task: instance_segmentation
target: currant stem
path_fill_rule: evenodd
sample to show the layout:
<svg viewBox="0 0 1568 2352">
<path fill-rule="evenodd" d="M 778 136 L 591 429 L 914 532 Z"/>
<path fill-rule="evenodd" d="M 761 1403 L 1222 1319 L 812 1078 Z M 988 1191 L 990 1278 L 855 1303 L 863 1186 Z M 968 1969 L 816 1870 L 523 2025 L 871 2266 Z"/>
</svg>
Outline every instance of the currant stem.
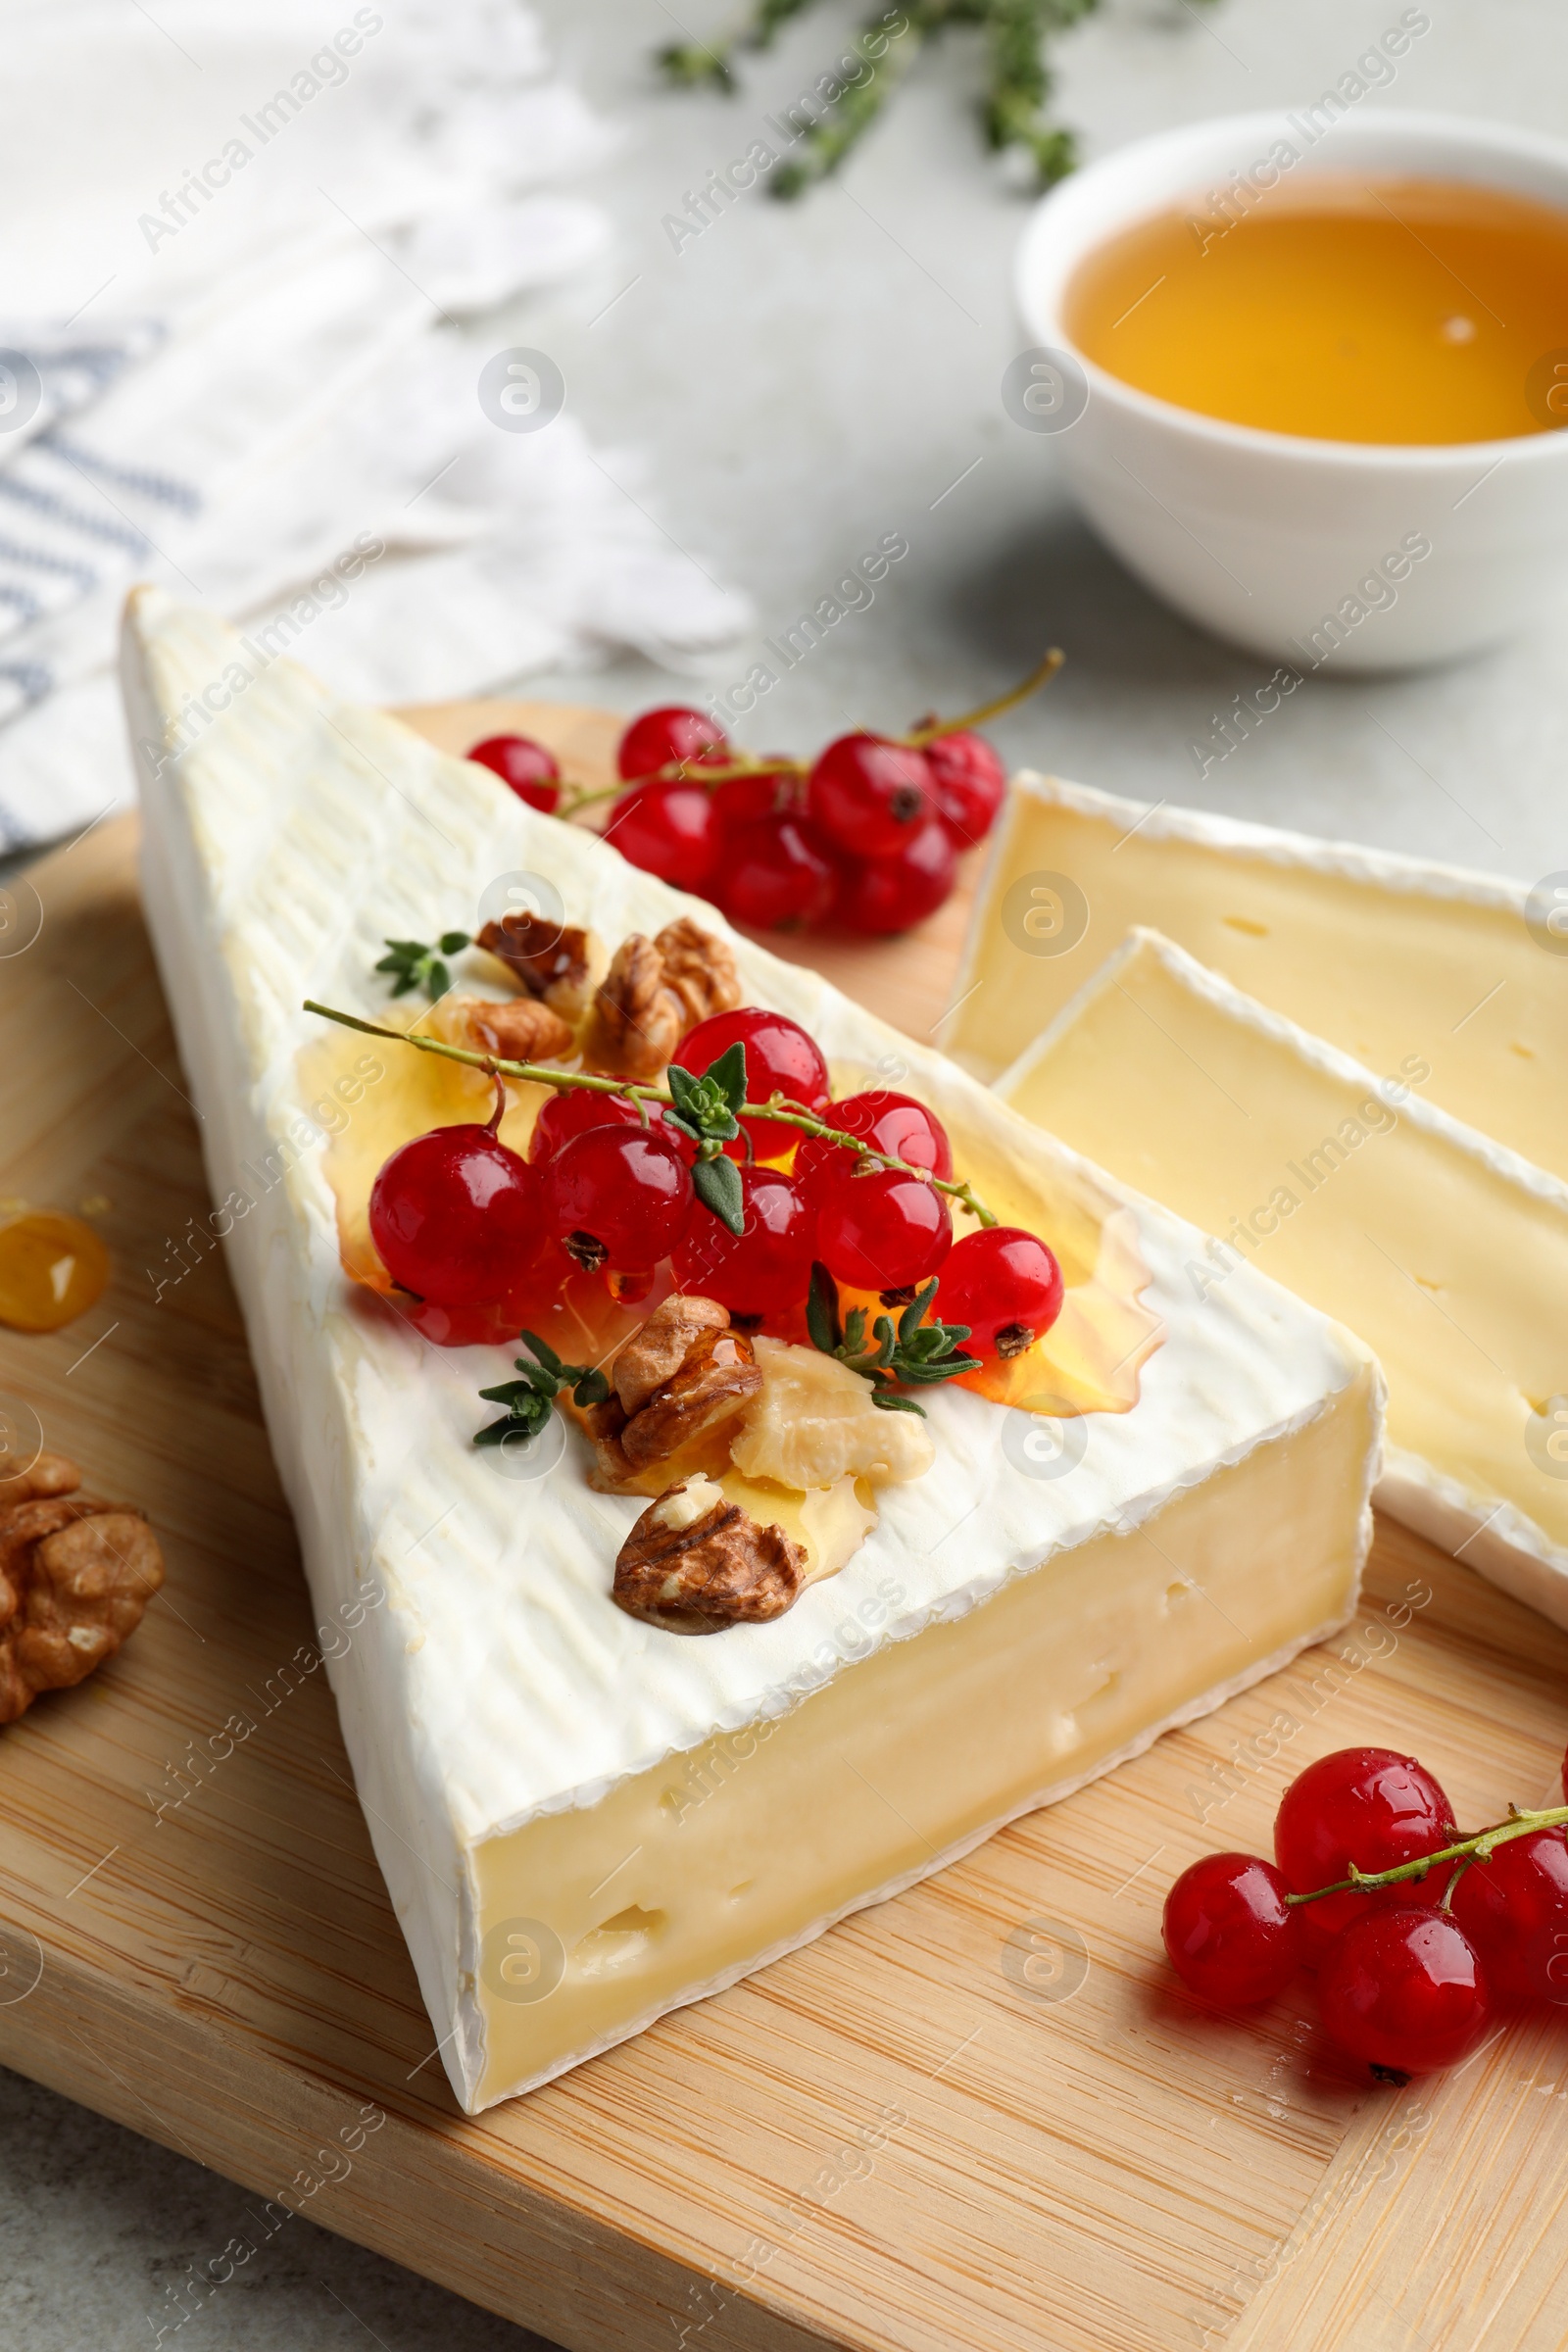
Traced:
<svg viewBox="0 0 1568 2352">
<path fill-rule="evenodd" d="M 1338 1892 L 1370 1890 L 1425 1876 L 1437 1865 L 1450 1861 L 1488 1861 L 1496 1846 L 1536 1830 L 1568 1825 L 1568 1806 L 1534 1811 L 1521 1811 L 1511 1806 L 1506 1820 L 1431 1853 L 1378 1873 L 1363 1874 L 1352 1864 L 1350 1878 L 1304 1893 L 1288 1893 L 1286 1900 L 1293 1905 L 1308 1902 Z"/>
<path fill-rule="evenodd" d="M 464 1049 L 429 1036 L 388 1028 L 308 999 L 302 1008 L 348 1028 L 452 1059 L 497 1078 L 613 1095 L 642 1105 L 652 1102 L 674 1107 L 673 1098 L 667 1090 L 621 1079 L 562 1070 Z M 803 1106 L 777 1095 L 764 1103 L 742 1102 L 735 1116 L 773 1120 L 800 1129 L 803 1134 L 838 1145 L 883 1169 L 910 1174 L 956 1199 L 983 1227 L 994 1227 L 999 1221 L 967 1183 L 938 1178 L 930 1171 L 869 1148 L 863 1139 L 831 1127 Z"/>
<path fill-rule="evenodd" d="M 1065 657 L 1060 649 L 1052 648 L 1030 674 L 1017 686 L 1006 693 L 957 717 L 929 719 L 897 740 L 910 748 L 922 749 L 939 737 L 971 729 L 1019 705 L 1048 683 L 1062 666 Z"/>
<path fill-rule="evenodd" d="M 786 758 L 768 758 L 740 754 L 723 763 L 693 760 L 673 760 L 644 774 L 619 780 L 611 786 L 592 789 L 573 787 L 574 797 L 559 812 L 564 819 L 572 819 L 583 809 L 602 801 L 616 799 L 638 786 L 657 781 L 696 783 L 710 789 L 750 775 L 790 773 L 797 781 L 808 773 L 807 763 Z"/>
</svg>

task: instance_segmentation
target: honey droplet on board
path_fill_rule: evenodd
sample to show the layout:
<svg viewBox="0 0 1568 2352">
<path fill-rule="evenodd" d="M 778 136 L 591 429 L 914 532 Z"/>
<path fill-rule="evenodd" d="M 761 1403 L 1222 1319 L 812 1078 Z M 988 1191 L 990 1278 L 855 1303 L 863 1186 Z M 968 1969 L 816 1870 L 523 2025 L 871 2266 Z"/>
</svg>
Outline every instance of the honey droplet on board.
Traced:
<svg viewBox="0 0 1568 2352">
<path fill-rule="evenodd" d="M 62 1328 L 86 1311 L 100 1297 L 109 1279 L 110 1257 L 97 1233 L 77 1218 L 53 1211 L 31 1211 L 0 1225 L 0 1323 L 24 1331 L 43 1332 Z"/>
</svg>

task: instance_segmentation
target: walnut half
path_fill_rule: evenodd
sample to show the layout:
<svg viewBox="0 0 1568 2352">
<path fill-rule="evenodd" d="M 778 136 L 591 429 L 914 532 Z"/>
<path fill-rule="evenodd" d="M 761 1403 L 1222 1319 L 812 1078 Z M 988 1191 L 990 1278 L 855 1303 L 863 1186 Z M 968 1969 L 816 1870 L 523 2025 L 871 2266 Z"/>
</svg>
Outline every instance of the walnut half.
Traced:
<svg viewBox="0 0 1568 2352">
<path fill-rule="evenodd" d="M 592 930 L 573 926 L 564 927 L 546 917 L 516 911 L 483 925 L 476 943 L 504 963 L 531 996 L 542 1000 L 567 1023 L 576 1024 L 585 1016 L 608 963 L 603 944 Z"/>
<path fill-rule="evenodd" d="M 685 1030 L 720 1012 L 736 1008 L 741 1004 L 741 987 L 732 952 L 726 944 L 684 915 L 658 933 L 655 943 L 662 959 L 666 986 L 678 997 L 685 1010 Z"/>
<path fill-rule="evenodd" d="M 801 1591 L 805 1558 L 803 1547 L 776 1526 L 762 1526 L 725 1496 L 722 1490 L 701 1474 L 672 1486 L 643 1512 L 624 1541 L 616 1561 L 612 1597 L 625 1612 L 666 1630 L 686 1634 L 714 1634 L 736 1624 L 766 1622 L 788 1611 Z"/>
<path fill-rule="evenodd" d="M 682 999 L 665 984 L 663 962 L 656 944 L 640 933 L 630 933 L 621 942 L 598 991 L 583 1033 L 584 1061 L 590 1069 L 637 1080 L 657 1079 L 673 1056 L 686 1023 Z"/>
<path fill-rule="evenodd" d="M 502 1058 L 532 1062 L 557 1061 L 575 1053 L 575 1041 L 570 1027 L 548 1004 L 530 997 L 494 1001 L 450 992 L 438 1002 L 429 1023 L 430 1032 L 446 1042 Z"/>
<path fill-rule="evenodd" d="M 0 1724 L 13 1722 L 26 1711 L 39 1691 L 76 1685 L 119 1648 L 140 1622 L 147 1601 L 164 1582 L 165 1566 L 157 1541 L 139 1511 L 79 1494 L 80 1472 L 67 1458 L 43 1453 L 24 1473 L 0 1478 Z"/>
<path fill-rule="evenodd" d="M 760 1391 L 762 1380 L 750 1341 L 730 1330 L 728 1311 L 711 1299 L 678 1295 L 667 1298 L 624 1344 L 611 1369 L 613 1395 L 582 1415 L 598 1458 L 589 1482 L 601 1491 L 622 1491 L 659 1464 L 671 1460 L 738 1416 Z"/>
</svg>

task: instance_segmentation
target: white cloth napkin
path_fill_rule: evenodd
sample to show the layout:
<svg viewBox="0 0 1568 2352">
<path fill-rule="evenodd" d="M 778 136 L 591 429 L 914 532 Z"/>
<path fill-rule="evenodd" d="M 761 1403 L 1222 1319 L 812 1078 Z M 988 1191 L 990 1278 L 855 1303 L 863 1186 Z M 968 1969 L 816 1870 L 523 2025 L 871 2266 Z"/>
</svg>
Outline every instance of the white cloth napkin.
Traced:
<svg viewBox="0 0 1568 2352">
<path fill-rule="evenodd" d="M 527 669 L 630 644 L 678 665 L 706 658 L 746 631 L 750 608 L 675 550 L 643 511 L 650 494 L 628 453 L 595 454 L 568 413 L 533 433 L 502 431 L 478 400 L 478 374 L 494 344 L 464 331 L 478 311 L 594 266 L 608 235 L 597 207 L 548 184 L 601 158 L 609 140 L 572 90 L 550 78 L 535 19 L 510 0 L 160 0 L 155 16 L 121 0 L 0 0 L 8 71 L 0 87 L 0 288 L 9 313 L 0 317 L 0 848 L 59 837 L 128 798 L 132 788 L 110 669 L 121 600 L 132 579 L 151 578 L 244 620 L 290 612 L 298 656 L 360 696 L 422 701 L 487 690 Z"/>
</svg>

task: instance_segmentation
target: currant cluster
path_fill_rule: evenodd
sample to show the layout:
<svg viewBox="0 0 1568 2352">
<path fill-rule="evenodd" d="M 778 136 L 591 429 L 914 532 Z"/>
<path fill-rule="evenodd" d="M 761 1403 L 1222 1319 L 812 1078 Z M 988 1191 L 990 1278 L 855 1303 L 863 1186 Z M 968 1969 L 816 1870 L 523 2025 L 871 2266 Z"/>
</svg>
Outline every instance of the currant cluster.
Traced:
<svg viewBox="0 0 1568 2352">
<path fill-rule="evenodd" d="M 859 730 L 841 736 L 808 764 L 782 755 L 760 758 L 739 751 L 712 717 L 691 707 L 662 706 L 634 717 L 620 738 L 615 760 L 620 780 L 604 831 L 630 862 L 684 890 L 710 898 L 733 919 L 759 929 L 808 929 L 833 916 L 853 930 L 873 935 L 901 932 L 934 911 L 952 892 L 959 854 L 987 837 L 1005 796 L 1005 770 L 993 747 L 967 723 L 929 721 L 902 740 Z M 568 787 L 552 753 L 527 737 L 505 735 L 481 740 L 466 755 L 496 772 L 532 808 L 568 816 L 601 796 Z M 1007 708 L 1053 674 L 1061 658 L 1054 653 L 1021 688 L 971 717 Z"/>
<path fill-rule="evenodd" d="M 1275 1821 L 1275 1862 L 1238 1851 L 1206 1855 L 1175 1880 L 1164 1906 L 1163 1935 L 1169 1958 L 1190 1989 L 1220 2005 L 1242 2006 L 1275 1997 L 1302 1968 L 1316 1969 L 1319 2015 L 1334 2042 L 1381 2075 L 1404 2078 L 1453 2065 L 1475 2046 L 1497 2005 L 1568 2000 L 1568 1811 L 1519 1815 L 1468 1838 L 1457 1831 L 1451 1806 L 1440 1784 L 1417 1760 L 1378 1747 L 1335 1751 L 1309 1767 L 1287 1788 Z"/>
<path fill-rule="evenodd" d="M 805 1310 L 817 1262 L 835 1282 L 902 1307 L 940 1274 L 944 1313 L 978 1358 L 1014 1355 L 1049 1331 L 1062 1304 L 1061 1271 L 1046 1244 L 1021 1229 L 991 1225 L 956 1239 L 947 1195 L 922 1174 L 951 1181 L 954 1154 L 941 1121 L 914 1098 L 882 1088 L 832 1101 L 826 1065 L 813 1038 L 788 1016 L 753 1007 L 721 1013 L 698 1025 L 683 1042 L 683 1093 L 667 1105 L 564 1081 L 538 1114 L 525 1159 L 499 1140 L 504 1088 L 490 1123 L 441 1127 L 403 1146 L 379 1169 L 368 1203 L 371 1237 L 393 1281 L 422 1300 L 446 1308 L 505 1302 L 572 1268 L 601 1271 L 622 1304 L 646 1298 L 665 1262 L 676 1287 L 716 1298 L 738 1319 L 756 1324 Z M 740 1049 L 738 1104 L 782 1097 L 865 1150 L 760 1114 L 723 1121 L 726 1183 L 715 1184 L 709 1145 L 680 1112 L 707 1078 Z"/>
</svg>

